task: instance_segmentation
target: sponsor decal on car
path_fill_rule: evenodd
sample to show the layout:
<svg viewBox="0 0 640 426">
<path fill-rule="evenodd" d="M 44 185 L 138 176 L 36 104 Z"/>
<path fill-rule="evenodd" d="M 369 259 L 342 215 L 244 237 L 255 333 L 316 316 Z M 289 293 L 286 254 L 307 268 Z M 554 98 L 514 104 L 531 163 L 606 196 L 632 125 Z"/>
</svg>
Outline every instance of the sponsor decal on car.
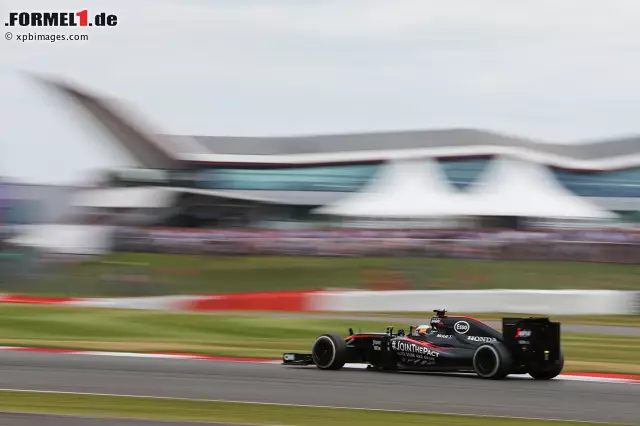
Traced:
<svg viewBox="0 0 640 426">
<path fill-rule="evenodd" d="M 418 366 L 432 366 L 436 364 L 436 359 L 432 357 L 428 357 L 426 358 L 412 358 L 404 359 L 403 362 L 407 364 L 410 364 Z"/>
<path fill-rule="evenodd" d="M 454 336 L 450 335 L 442 334 L 437 334 L 437 337 L 440 338 L 450 339 Z"/>
<path fill-rule="evenodd" d="M 497 339 L 492 337 L 487 337 L 473 336 L 469 336 L 468 335 L 467 340 L 469 340 L 477 342 L 492 342 L 497 341 Z"/>
<path fill-rule="evenodd" d="M 415 355 L 432 357 L 439 358 L 439 353 L 427 347 L 416 344 L 411 342 L 397 341 L 392 341 L 392 349 L 396 351 L 399 356 L 409 357 L 413 358 Z"/>
<path fill-rule="evenodd" d="M 524 330 L 520 328 L 518 328 L 515 337 L 518 338 L 523 338 L 530 337 L 532 333 L 531 330 Z"/>
<path fill-rule="evenodd" d="M 470 326 L 468 322 L 464 321 L 459 321 L 454 324 L 454 331 L 459 334 L 465 334 L 470 330 Z"/>
<path fill-rule="evenodd" d="M 287 361 L 291 361 L 295 360 L 295 355 L 291 354 L 285 354 L 284 356 L 284 360 Z"/>
</svg>

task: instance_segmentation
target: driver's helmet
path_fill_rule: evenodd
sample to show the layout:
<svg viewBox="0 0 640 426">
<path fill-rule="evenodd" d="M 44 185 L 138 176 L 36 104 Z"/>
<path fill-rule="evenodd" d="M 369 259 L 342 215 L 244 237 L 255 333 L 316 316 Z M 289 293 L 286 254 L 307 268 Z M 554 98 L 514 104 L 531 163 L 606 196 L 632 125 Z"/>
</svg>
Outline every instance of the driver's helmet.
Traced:
<svg viewBox="0 0 640 426">
<path fill-rule="evenodd" d="M 444 326 L 444 324 L 441 319 L 441 318 L 437 316 L 433 316 L 430 321 L 430 325 L 433 330 L 436 330 Z"/>
<path fill-rule="evenodd" d="M 430 330 L 430 325 L 418 325 L 420 326 L 416 327 L 415 332 L 419 335 L 427 335 Z"/>
</svg>

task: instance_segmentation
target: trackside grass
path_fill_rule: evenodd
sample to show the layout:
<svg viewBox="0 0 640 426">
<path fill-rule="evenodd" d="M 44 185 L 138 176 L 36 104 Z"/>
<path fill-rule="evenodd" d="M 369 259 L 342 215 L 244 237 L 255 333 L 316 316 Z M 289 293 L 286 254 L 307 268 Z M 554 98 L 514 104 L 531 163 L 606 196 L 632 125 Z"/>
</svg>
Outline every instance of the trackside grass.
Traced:
<svg viewBox="0 0 640 426">
<path fill-rule="evenodd" d="M 339 288 L 391 288 L 422 289 L 599 289 L 640 290 L 639 267 L 635 265 L 626 265 L 574 262 L 528 261 L 490 261 L 461 259 L 389 258 L 289 257 L 284 256 L 260 257 L 226 257 L 164 254 L 118 253 L 79 265 L 60 267 L 55 275 L 32 282 L 5 283 L 0 290 L 12 293 L 26 293 L 43 295 L 88 297 L 95 296 L 119 296 L 229 292 Z"/>
<path fill-rule="evenodd" d="M 505 426 L 509 425 L 536 426 L 550 425 L 550 421 L 509 418 L 469 416 L 465 415 L 446 415 L 426 413 L 408 413 L 388 411 L 306 407 L 249 403 L 237 403 L 197 400 L 143 397 L 112 396 L 77 394 L 4 391 L 0 391 L 0 410 L 6 412 L 24 412 L 44 414 L 60 414 L 105 417 L 172 420 L 274 425 L 323 426 L 327 424 L 361 426 L 399 424 L 408 425 L 443 424 L 458 426 Z M 553 425 L 595 425 L 600 423 L 553 421 Z"/>
<path fill-rule="evenodd" d="M 561 315 L 553 315 L 553 320 L 568 324 L 600 325 L 636 327 L 640 326 L 640 315 L 578 315 L 568 316 L 559 314 Z M 425 318 L 426 312 L 330 312 L 326 312 L 325 315 L 339 316 L 362 317 L 376 317 L 383 321 L 385 317 L 394 318 Z M 503 317 L 518 316 L 545 316 L 543 315 L 534 314 L 490 313 L 474 313 L 472 316 L 480 320 L 487 321 L 501 321 Z M 458 313 L 452 311 L 451 315 L 457 315 Z"/>
<path fill-rule="evenodd" d="M 156 352 L 189 352 L 225 356 L 242 356 L 280 359 L 284 351 L 308 351 L 313 341 L 320 333 L 333 332 L 345 335 L 349 327 L 366 331 L 382 331 L 388 325 L 406 329 L 409 323 L 381 321 L 297 317 L 293 318 L 234 314 L 234 315 L 194 313 L 22 305 L 0 305 L 0 345 L 115 351 Z M 640 373 L 638 358 L 640 351 L 640 338 L 631 336 L 598 335 L 574 333 L 563 333 L 563 346 L 566 356 L 566 371 L 578 371 Z"/>
</svg>

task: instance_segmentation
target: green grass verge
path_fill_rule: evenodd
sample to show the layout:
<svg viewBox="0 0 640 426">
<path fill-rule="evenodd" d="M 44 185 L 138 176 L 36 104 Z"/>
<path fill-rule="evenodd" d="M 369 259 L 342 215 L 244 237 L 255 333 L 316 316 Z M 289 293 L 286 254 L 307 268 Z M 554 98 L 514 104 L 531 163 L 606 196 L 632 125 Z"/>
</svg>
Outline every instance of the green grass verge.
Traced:
<svg viewBox="0 0 640 426">
<path fill-rule="evenodd" d="M 261 316 L 192 313 L 22 305 L 0 305 L 0 345 L 48 347 L 116 351 L 133 351 L 150 352 L 161 351 L 190 352 L 226 356 L 262 357 L 279 359 L 285 351 L 308 351 L 314 339 L 321 333 L 334 332 L 345 335 L 349 327 L 366 331 L 382 331 L 387 325 L 407 329 L 408 322 L 399 322 L 313 318 L 284 318 Z M 640 337 L 563 333 L 563 346 L 566 356 L 566 370 L 632 373 L 640 373 L 637 355 L 640 351 Z"/>
<path fill-rule="evenodd" d="M 237 403 L 181 399 L 92 395 L 80 394 L 0 391 L 0 410 L 7 412 L 24 412 L 44 414 L 55 414 L 183 421 L 224 422 L 231 423 L 312 426 L 343 424 L 358 426 L 401 424 L 417 425 L 436 424 L 479 426 L 510 425 L 537 426 L 547 425 L 550 421 L 511 418 L 432 414 L 428 413 L 407 413 L 388 411 L 333 408 L 302 407 L 248 403 Z M 578 422 L 554 421 L 553 424 L 577 424 Z M 589 423 L 579 422 L 583 425 Z"/>
<path fill-rule="evenodd" d="M 63 267 L 52 277 L 31 282 L 5 283 L 3 291 L 46 295 L 103 296 L 202 293 L 211 292 L 234 292 L 313 289 L 342 287 L 357 288 L 381 287 L 393 280 L 399 280 L 407 289 L 510 289 L 525 288 L 548 289 L 607 289 L 640 290 L 639 266 L 592 263 L 520 261 L 489 261 L 454 259 L 405 258 L 330 258 L 308 257 L 223 257 L 161 254 L 119 253 L 78 266 Z M 122 263 L 144 265 L 123 267 Z"/>
<path fill-rule="evenodd" d="M 565 324 L 599 325 L 616 326 L 640 327 L 640 315 L 578 315 L 570 316 L 560 315 L 556 316 L 554 315 L 552 320 L 561 322 Z M 424 318 L 431 313 L 422 312 L 326 312 L 327 315 L 362 317 L 374 317 L 382 319 L 389 318 Z M 503 317 L 525 315 L 540 316 L 526 313 L 521 314 L 505 313 L 475 313 L 471 316 L 484 321 L 501 321 Z M 453 316 L 458 313 L 452 313 Z"/>
</svg>

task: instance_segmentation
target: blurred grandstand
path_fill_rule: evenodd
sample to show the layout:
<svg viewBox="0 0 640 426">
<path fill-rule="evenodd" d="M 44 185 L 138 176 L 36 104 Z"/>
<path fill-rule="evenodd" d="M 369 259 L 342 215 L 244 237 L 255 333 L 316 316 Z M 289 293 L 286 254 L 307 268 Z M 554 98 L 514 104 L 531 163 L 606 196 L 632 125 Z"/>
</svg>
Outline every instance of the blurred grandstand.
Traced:
<svg viewBox="0 0 640 426">
<path fill-rule="evenodd" d="M 72 102 L 136 159 L 140 168 L 108 171 L 99 187 L 74 191 L 66 205 L 74 208 L 52 218 L 30 222 L 56 226 L 29 228 L 11 240 L 18 245 L 48 247 L 55 241 L 68 240 L 67 244 L 58 244 L 58 251 L 72 251 L 90 243 L 96 246 L 86 253 L 107 251 L 110 243 L 96 243 L 116 224 L 120 231 L 115 235 L 139 235 L 138 229 L 179 228 L 218 230 L 223 240 L 238 230 L 250 230 L 274 238 L 292 237 L 281 232 L 316 231 L 316 237 L 326 238 L 328 230 L 376 229 L 391 238 L 396 229 L 472 229 L 476 235 L 503 235 L 504 228 L 525 232 L 530 228 L 591 230 L 591 234 L 573 234 L 570 239 L 583 241 L 596 230 L 602 241 L 637 244 L 635 229 L 640 222 L 640 137 L 566 145 L 529 140 L 485 131 L 462 129 L 312 136 L 270 137 L 173 136 L 151 130 L 131 112 L 71 84 L 41 80 L 44 85 Z M 41 203 L 54 203 L 48 195 L 39 197 Z M 140 245 L 126 240 L 121 247 Z M 25 209 L 49 212 L 49 208 Z"/>
</svg>

